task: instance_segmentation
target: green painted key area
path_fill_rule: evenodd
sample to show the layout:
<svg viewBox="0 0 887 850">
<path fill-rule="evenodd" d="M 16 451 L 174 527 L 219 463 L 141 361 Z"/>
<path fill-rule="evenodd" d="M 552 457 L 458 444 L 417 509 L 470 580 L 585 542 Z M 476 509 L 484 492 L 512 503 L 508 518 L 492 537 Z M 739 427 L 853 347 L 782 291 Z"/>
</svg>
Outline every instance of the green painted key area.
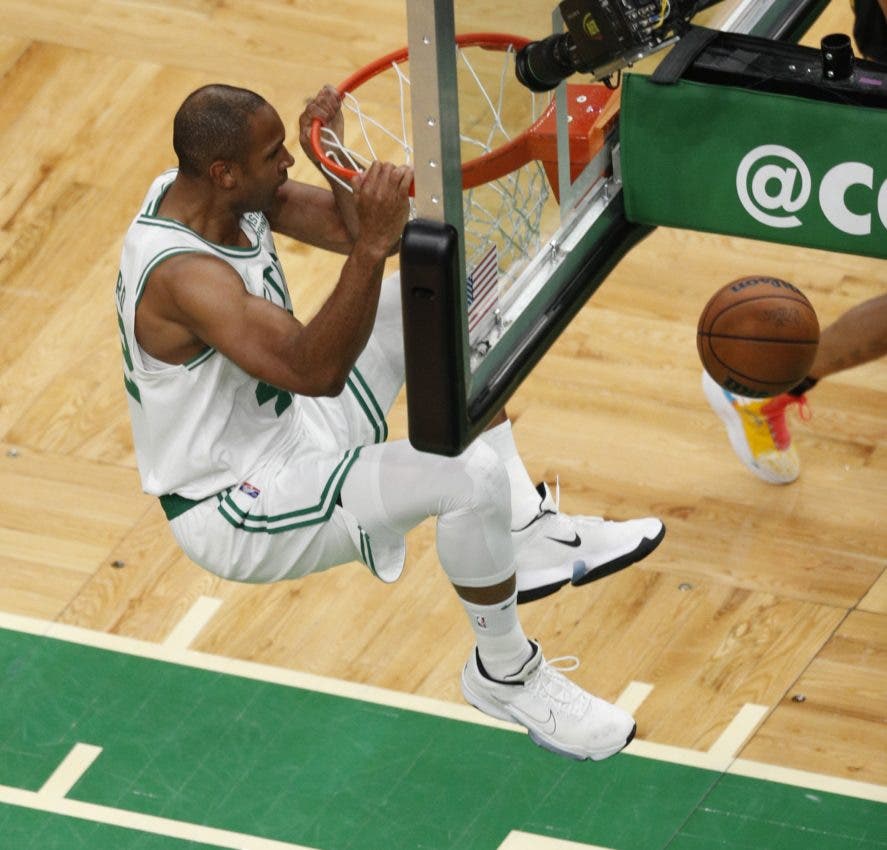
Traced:
<svg viewBox="0 0 887 850">
<path fill-rule="evenodd" d="M 511 829 L 619 850 L 766 850 L 884 850 L 887 846 L 887 805 L 623 754 L 601 763 L 575 763 L 537 748 L 522 734 L 180 665 L 0 629 L 0 785 L 37 792 L 78 741 L 103 748 L 67 798 L 327 850 L 497 850 Z M 3 804 L 0 808 L 0 849 L 5 850 L 199 850 L 210 846 Z"/>
</svg>

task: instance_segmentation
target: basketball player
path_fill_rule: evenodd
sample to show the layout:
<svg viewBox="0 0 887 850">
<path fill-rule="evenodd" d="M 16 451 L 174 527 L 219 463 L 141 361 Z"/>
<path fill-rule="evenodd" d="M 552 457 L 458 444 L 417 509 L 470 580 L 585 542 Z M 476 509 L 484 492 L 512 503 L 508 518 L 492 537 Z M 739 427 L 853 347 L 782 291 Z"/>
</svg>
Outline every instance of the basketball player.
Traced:
<svg viewBox="0 0 887 850">
<path fill-rule="evenodd" d="M 800 472 L 800 461 L 786 421 L 786 411 L 795 405 L 803 418 L 809 418 L 806 395 L 818 382 L 828 376 L 877 359 L 887 354 L 887 294 L 868 300 L 850 309 L 822 331 L 816 357 L 808 375 L 799 385 L 785 393 L 770 399 L 753 399 L 735 395 L 718 385 L 703 371 L 703 389 L 709 404 L 725 425 L 731 445 L 743 464 L 767 483 L 786 484 L 796 480 Z"/>
<path fill-rule="evenodd" d="M 284 143 L 284 127 L 276 111 L 255 92 L 215 84 L 194 91 L 176 112 L 173 137 L 179 168 L 157 177 L 125 238 L 116 295 L 136 452 L 144 490 L 160 497 L 175 538 L 192 560 L 224 578 L 255 583 L 289 579 L 359 559 L 384 581 L 394 581 L 403 569 L 405 533 L 431 515 L 437 516 L 437 553 L 474 629 L 476 646 L 461 675 L 465 699 L 490 715 L 524 724 L 539 745 L 577 759 L 601 759 L 620 751 L 636 730 L 631 715 L 581 690 L 546 662 L 538 645 L 525 637 L 516 613 L 517 586 L 531 598 L 623 567 L 655 548 L 665 531 L 655 518 L 616 523 L 560 515 L 546 487 L 537 492 L 518 459 L 506 418 L 456 459 L 419 453 L 406 440 L 386 442 L 385 414 L 402 386 L 404 372 L 398 279 L 382 280 L 385 261 L 395 250 L 407 217 L 411 169 L 375 162 L 353 181 L 351 191 L 331 181 L 329 191 L 286 179 L 294 160 Z M 346 255 L 337 284 L 315 317 L 304 325 L 295 317 L 271 231 Z M 327 86 L 300 117 L 300 142 L 307 153 L 310 123 L 315 116 L 341 134 L 342 118 L 338 94 Z"/>
</svg>

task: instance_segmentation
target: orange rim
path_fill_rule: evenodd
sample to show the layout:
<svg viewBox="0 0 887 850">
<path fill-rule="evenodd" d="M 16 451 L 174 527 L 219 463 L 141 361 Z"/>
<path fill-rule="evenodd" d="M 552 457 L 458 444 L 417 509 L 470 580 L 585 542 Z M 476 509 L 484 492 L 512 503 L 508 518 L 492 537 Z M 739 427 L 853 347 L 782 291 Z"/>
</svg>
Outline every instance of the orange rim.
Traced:
<svg viewBox="0 0 887 850">
<path fill-rule="evenodd" d="M 472 188 L 500 177 L 528 162 L 530 158 L 527 142 L 535 124 L 524 133 L 497 149 L 463 164 L 463 188 Z M 337 87 L 340 96 L 350 92 L 394 65 L 401 64 L 409 59 L 408 47 L 404 47 L 383 56 L 355 72 Z M 500 33 L 479 32 L 457 35 L 455 41 L 459 47 L 479 47 L 483 49 L 504 51 L 512 47 L 517 51 L 531 41 L 523 37 Z M 341 165 L 328 157 L 322 148 L 320 135 L 323 124 L 320 119 L 313 119 L 311 129 L 311 147 L 323 166 L 333 174 L 349 183 L 358 173 Z M 411 186 L 410 195 L 415 190 Z"/>
</svg>

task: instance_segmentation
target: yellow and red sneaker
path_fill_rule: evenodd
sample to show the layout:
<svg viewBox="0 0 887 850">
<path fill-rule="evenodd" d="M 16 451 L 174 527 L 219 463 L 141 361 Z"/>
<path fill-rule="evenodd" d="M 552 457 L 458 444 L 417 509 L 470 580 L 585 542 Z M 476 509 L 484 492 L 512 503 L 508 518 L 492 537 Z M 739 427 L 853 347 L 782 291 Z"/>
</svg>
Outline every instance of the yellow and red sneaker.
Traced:
<svg viewBox="0 0 887 850">
<path fill-rule="evenodd" d="M 806 396 L 794 396 L 785 393 L 771 398 L 753 399 L 735 395 L 717 384 L 707 373 L 703 372 L 702 386 L 708 403 L 724 424 L 732 447 L 742 463 L 760 478 L 770 483 L 787 484 L 797 479 L 800 471 L 800 463 L 786 420 L 786 410 L 792 406 L 797 406 L 802 419 L 810 419 Z"/>
</svg>

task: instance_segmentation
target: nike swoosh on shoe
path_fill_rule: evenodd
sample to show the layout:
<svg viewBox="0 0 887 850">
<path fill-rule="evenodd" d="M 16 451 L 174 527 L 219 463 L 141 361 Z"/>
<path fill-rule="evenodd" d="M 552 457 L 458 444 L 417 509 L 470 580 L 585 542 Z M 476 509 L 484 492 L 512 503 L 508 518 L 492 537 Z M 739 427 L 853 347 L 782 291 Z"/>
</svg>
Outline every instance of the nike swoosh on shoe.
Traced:
<svg viewBox="0 0 887 850">
<path fill-rule="evenodd" d="M 578 533 L 574 533 L 574 540 L 565 540 L 558 538 L 551 537 L 546 535 L 546 539 L 548 539 L 554 542 L 562 544 L 569 547 L 576 548 L 581 545 L 581 539 Z"/>
<path fill-rule="evenodd" d="M 520 723 L 526 726 L 532 725 L 533 728 L 547 735 L 553 735 L 557 728 L 557 723 L 555 718 L 551 709 L 548 710 L 548 718 L 542 721 L 519 708 L 512 706 L 508 708 L 513 717 Z"/>
</svg>

